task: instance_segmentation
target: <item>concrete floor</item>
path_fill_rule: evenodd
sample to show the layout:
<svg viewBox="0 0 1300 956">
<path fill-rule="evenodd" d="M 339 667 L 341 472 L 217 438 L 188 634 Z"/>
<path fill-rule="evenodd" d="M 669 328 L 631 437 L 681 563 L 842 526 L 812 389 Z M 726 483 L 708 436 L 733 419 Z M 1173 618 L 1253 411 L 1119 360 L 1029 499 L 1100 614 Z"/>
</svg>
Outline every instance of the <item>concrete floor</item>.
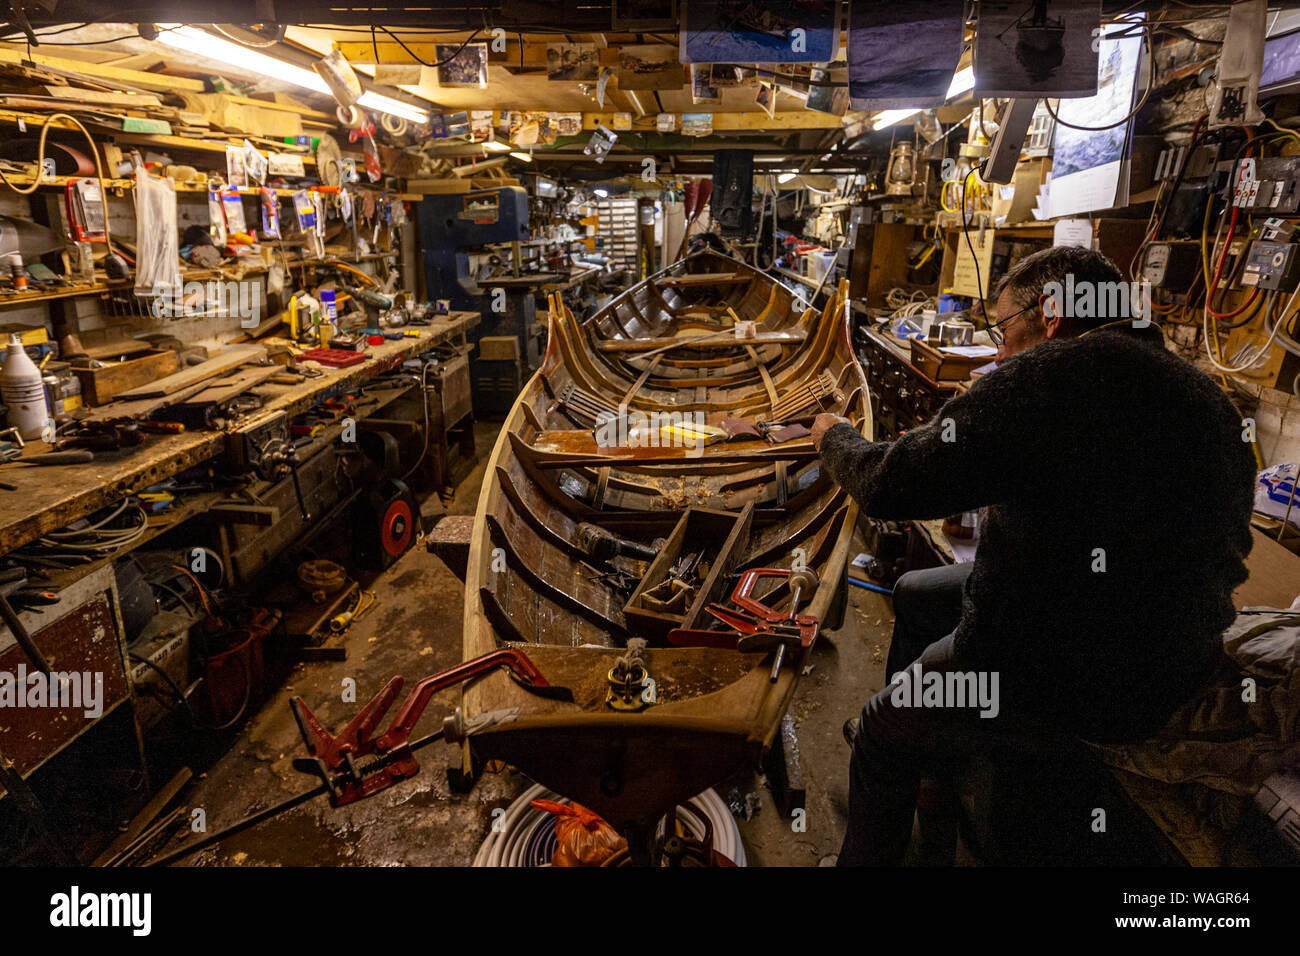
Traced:
<svg viewBox="0 0 1300 956">
<path fill-rule="evenodd" d="M 316 781 L 291 767 L 303 747 L 287 701 L 300 694 L 327 727 L 340 728 L 392 675 L 403 674 L 409 682 L 459 662 L 463 583 L 419 544 L 375 581 L 376 604 L 346 634 L 347 661 L 298 664 L 286 684 L 248 721 L 231 750 L 201 776 L 186 798 L 189 807 L 204 809 L 209 833 L 311 787 Z M 518 773 L 484 774 L 469 794 L 452 794 L 444 770 L 458 759 L 459 750 L 437 742 L 418 753 L 422 773 L 371 798 L 334 810 L 322 796 L 191 856 L 189 865 L 381 865 L 468 865 L 487 832 L 492 810 L 507 805 L 529 782 Z M 844 627 L 820 636 L 793 702 L 807 792 L 806 829 L 797 833 L 777 810 L 760 774 L 747 774 L 716 788 L 734 805 L 755 808 L 739 825 L 750 865 L 809 866 L 833 864 L 845 829 L 848 752 L 840 728 L 884 682 L 884 660 L 893 618 L 889 600 L 872 592 L 852 587 Z M 478 430 L 479 466 L 459 487 L 446 509 L 453 514 L 473 514 L 496 426 L 481 424 Z M 456 705 L 456 690 L 434 696 L 416 733 L 434 730 Z M 356 680 L 356 704 L 340 700 L 345 677 Z"/>
</svg>

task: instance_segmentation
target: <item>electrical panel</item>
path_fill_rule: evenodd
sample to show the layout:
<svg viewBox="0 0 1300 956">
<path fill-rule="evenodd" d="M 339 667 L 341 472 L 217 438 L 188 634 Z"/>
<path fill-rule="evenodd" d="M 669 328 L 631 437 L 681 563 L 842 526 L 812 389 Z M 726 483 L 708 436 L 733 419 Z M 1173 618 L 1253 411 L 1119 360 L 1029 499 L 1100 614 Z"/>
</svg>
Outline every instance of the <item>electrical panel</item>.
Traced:
<svg viewBox="0 0 1300 956">
<path fill-rule="evenodd" d="M 1232 181 L 1237 185 L 1233 192 L 1232 200 L 1245 212 L 1254 215 L 1264 214 L 1285 217 L 1300 217 L 1300 157 L 1267 157 L 1242 160 Z"/>
<path fill-rule="evenodd" d="M 1296 254 L 1300 247 L 1293 243 L 1258 240 L 1251 244 L 1240 280 L 1243 286 L 1253 287 L 1267 291 L 1276 291 L 1284 288 L 1292 289 L 1300 275 L 1300 255 Z"/>
</svg>

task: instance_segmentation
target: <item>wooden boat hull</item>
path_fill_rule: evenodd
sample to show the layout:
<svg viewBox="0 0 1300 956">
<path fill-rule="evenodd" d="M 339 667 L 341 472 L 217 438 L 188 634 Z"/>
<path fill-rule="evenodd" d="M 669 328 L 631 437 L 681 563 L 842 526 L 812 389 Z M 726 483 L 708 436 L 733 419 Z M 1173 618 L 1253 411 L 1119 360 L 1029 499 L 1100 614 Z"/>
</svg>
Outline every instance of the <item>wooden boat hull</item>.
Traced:
<svg viewBox="0 0 1300 956">
<path fill-rule="evenodd" d="M 592 408 L 621 406 L 632 415 L 675 410 L 714 424 L 723 417 L 785 421 L 773 413 L 798 411 L 804 420 L 823 407 L 845 414 L 869 434 L 871 412 L 866 383 L 851 349 L 844 288 L 820 311 L 802 309 L 794 292 L 743 264 L 708 251 L 681 261 L 619 296 L 591 318 L 579 324 L 558 299 L 552 305 L 547 355 L 508 415 L 487 466 L 468 563 L 463 637 L 466 660 L 507 645 L 523 650 L 551 683 L 571 690 L 572 702 L 538 696 L 499 671 L 463 687 L 460 707 L 475 757 L 505 760 L 537 781 L 588 806 L 624 831 L 648 826 L 668 809 L 756 761 L 772 741 L 795 689 L 801 661 L 792 659 L 771 681 L 773 654 L 743 654 L 731 648 L 671 646 L 663 636 L 674 622 L 707 628 L 706 603 L 729 598 L 733 574 L 747 568 L 807 562 L 821 582 L 800 612 L 826 622 L 840 604 L 857 508 L 821 471 L 806 439 L 779 445 L 750 441 L 694 449 L 612 446 L 592 439 Z M 681 561 L 709 559 L 679 616 L 637 605 L 647 577 L 679 552 Z M 610 671 L 638 635 L 650 642 L 640 659 L 654 684 L 652 702 L 635 711 L 613 709 L 607 701 Z M 583 530 L 593 528 L 657 550 L 657 561 L 597 560 L 584 546 Z M 754 345 L 724 333 L 736 319 L 756 321 Z M 786 610 L 790 590 L 780 585 L 762 599 Z M 663 351 L 662 347 L 689 338 L 697 342 Z"/>
</svg>

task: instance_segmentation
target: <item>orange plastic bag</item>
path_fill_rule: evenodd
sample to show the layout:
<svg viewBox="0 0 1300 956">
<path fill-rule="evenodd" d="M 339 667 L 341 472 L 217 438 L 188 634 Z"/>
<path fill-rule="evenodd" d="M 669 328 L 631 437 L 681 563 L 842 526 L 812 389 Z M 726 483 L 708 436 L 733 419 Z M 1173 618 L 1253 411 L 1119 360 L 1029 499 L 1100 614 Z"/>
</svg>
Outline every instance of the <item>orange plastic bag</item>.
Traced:
<svg viewBox="0 0 1300 956">
<path fill-rule="evenodd" d="M 562 867 L 599 866 L 612 855 L 626 848 L 626 840 L 598 815 L 578 803 L 563 804 L 552 801 L 538 799 L 531 801 L 531 806 L 554 815 L 558 844 L 551 861 L 553 866 Z"/>
</svg>

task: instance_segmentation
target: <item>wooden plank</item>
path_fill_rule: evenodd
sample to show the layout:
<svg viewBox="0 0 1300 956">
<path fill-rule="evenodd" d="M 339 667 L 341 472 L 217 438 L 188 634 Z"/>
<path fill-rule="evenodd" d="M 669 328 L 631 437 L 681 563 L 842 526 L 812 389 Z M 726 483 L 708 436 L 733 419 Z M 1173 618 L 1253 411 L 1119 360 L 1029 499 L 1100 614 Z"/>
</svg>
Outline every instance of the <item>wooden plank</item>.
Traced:
<svg viewBox="0 0 1300 956">
<path fill-rule="evenodd" d="M 182 404 L 217 404 L 227 401 L 264 382 L 271 377 L 283 372 L 283 367 L 276 365 L 255 367 L 238 371 L 232 375 L 219 377 L 208 381 L 203 389 L 189 396 Z"/>
<path fill-rule="evenodd" d="M 204 81 L 180 76 L 152 73 L 51 56 L 28 49 L 20 50 L 0 49 L 0 64 L 23 65 L 24 61 L 105 81 L 111 81 L 168 92 L 192 91 L 201 93 L 205 87 Z"/>
<path fill-rule="evenodd" d="M 733 272 L 731 273 L 699 273 L 676 276 L 668 276 L 655 280 L 656 284 L 661 287 L 686 287 L 720 285 L 745 283 L 751 281 L 752 276 Z"/>
<path fill-rule="evenodd" d="M 44 87 L 52 98 L 64 100 L 120 107 L 144 109 L 151 108 L 161 108 L 163 104 L 156 95 L 150 94 L 118 93 L 94 90 L 81 89 L 65 85 L 45 84 Z M 169 112 L 176 112 L 173 108 Z"/>
<path fill-rule="evenodd" d="M 83 347 L 83 351 L 92 358 L 104 360 L 117 358 L 123 356 L 136 355 L 150 350 L 154 347 L 147 341 L 136 339 L 120 339 L 110 342 L 102 343 Z"/>
<path fill-rule="evenodd" d="M 138 388 L 120 393 L 118 397 L 125 400 L 166 396 L 213 377 L 239 365 L 266 358 L 267 352 L 264 347 L 255 345 L 240 345 L 229 347 L 217 356 L 198 365 Z"/>
<path fill-rule="evenodd" d="M 92 865 L 103 866 L 116 857 L 132 843 L 162 812 L 171 801 L 192 778 L 192 771 L 187 767 L 183 767 L 149 802 L 132 820 L 124 832 L 110 844 L 108 848 L 95 859 Z"/>
<path fill-rule="evenodd" d="M 712 349 L 771 344 L 799 344 L 805 340 L 805 333 L 801 331 L 757 333 L 753 338 L 741 339 L 729 336 L 719 336 L 712 338 L 686 336 L 598 341 L 594 345 L 601 352 L 641 352 L 672 345 L 684 348 Z M 491 280 L 485 280 L 485 284 L 492 284 Z"/>
</svg>

